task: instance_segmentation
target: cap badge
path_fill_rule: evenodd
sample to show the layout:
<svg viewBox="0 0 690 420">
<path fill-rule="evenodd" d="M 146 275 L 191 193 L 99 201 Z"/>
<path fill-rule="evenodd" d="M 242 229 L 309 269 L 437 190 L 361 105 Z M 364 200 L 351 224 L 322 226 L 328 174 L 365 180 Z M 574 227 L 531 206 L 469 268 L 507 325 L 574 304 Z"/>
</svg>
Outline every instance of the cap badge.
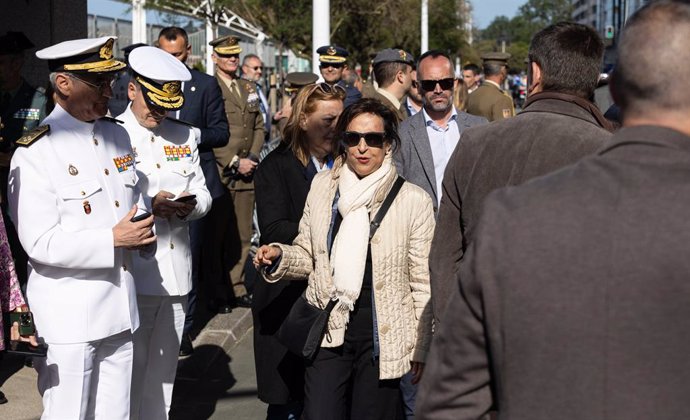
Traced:
<svg viewBox="0 0 690 420">
<path fill-rule="evenodd" d="M 89 215 L 91 212 L 92 211 L 90 203 L 88 200 L 85 200 L 83 203 L 83 207 L 85 214 Z"/>
<path fill-rule="evenodd" d="M 171 81 L 173 82 L 168 82 L 164 84 L 163 83 L 162 90 L 167 93 L 171 96 L 175 96 L 180 93 L 181 83 L 178 81 Z"/>
<path fill-rule="evenodd" d="M 108 59 L 112 58 L 113 54 L 112 51 L 114 42 L 114 38 L 111 38 L 100 48 L 99 53 L 99 57 L 103 59 Z"/>
<path fill-rule="evenodd" d="M 333 56 L 337 54 L 337 53 L 336 49 L 332 46 L 331 46 L 326 50 L 327 55 L 329 55 Z"/>
<path fill-rule="evenodd" d="M 68 168 L 68 171 L 70 175 L 75 176 L 79 174 L 78 170 L 74 165 L 70 164 Z"/>
<path fill-rule="evenodd" d="M 406 61 L 407 61 L 407 53 L 405 51 L 401 50 L 399 50 L 399 55 L 401 60 Z"/>
</svg>

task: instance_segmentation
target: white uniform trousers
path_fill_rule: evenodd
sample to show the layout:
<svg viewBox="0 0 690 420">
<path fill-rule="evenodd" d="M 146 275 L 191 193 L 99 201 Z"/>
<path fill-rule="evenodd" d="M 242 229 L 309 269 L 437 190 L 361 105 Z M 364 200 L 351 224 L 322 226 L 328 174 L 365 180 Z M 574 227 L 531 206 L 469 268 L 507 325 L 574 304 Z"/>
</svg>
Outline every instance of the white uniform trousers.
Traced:
<svg viewBox="0 0 690 420">
<path fill-rule="evenodd" d="M 38 387 L 43 399 L 43 409 L 42 420 L 80 420 L 87 419 L 128 420 L 133 351 L 131 332 L 129 330 L 103 339 L 85 343 L 67 344 L 48 343 L 47 358 L 33 358 L 38 375 Z"/>
<path fill-rule="evenodd" d="M 187 296 L 160 296 L 138 295 L 137 299 L 140 319 L 140 325 L 134 334 L 134 357 L 132 381 L 131 414 L 131 420 L 149 420 L 168 419 L 177 367 L 178 357 L 185 317 L 187 310 Z"/>
</svg>

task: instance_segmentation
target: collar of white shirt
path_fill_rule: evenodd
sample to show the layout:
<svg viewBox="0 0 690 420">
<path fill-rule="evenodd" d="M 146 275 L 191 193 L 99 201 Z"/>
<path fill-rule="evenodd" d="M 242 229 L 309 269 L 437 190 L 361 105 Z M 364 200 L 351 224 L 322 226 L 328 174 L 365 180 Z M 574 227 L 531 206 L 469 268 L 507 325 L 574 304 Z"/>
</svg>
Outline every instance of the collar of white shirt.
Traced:
<svg viewBox="0 0 690 420">
<path fill-rule="evenodd" d="M 445 131 L 448 129 L 448 125 L 451 121 L 455 121 L 457 124 L 458 112 L 453 105 L 451 114 L 446 121 L 446 128 L 443 128 L 434 122 L 427 113 L 423 107 L 422 109 L 423 115 L 425 122 L 426 126 L 431 128 L 437 131 Z"/>
</svg>

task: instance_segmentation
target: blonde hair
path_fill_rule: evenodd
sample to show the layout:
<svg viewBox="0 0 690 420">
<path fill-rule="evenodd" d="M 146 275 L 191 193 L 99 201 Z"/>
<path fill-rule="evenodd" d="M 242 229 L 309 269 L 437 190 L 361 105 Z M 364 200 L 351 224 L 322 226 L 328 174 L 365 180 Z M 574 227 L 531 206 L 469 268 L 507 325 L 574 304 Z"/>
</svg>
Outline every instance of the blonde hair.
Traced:
<svg viewBox="0 0 690 420">
<path fill-rule="evenodd" d="M 457 84 L 454 89 L 453 98 L 453 103 L 457 111 L 465 111 L 466 109 L 468 96 L 469 96 L 468 90 L 462 78 L 458 78 L 460 79 L 455 79 Z"/>
<path fill-rule="evenodd" d="M 345 98 L 345 91 L 341 89 L 333 88 L 326 92 L 319 83 L 303 87 L 299 90 L 292 107 L 292 111 L 286 125 L 283 129 L 283 140 L 293 152 L 299 161 L 305 166 L 309 163 L 310 154 L 307 136 L 300 124 L 301 118 L 315 112 L 319 102 L 324 101 L 338 100 L 342 102 Z M 333 154 L 335 156 L 339 153 L 336 149 Z"/>
</svg>

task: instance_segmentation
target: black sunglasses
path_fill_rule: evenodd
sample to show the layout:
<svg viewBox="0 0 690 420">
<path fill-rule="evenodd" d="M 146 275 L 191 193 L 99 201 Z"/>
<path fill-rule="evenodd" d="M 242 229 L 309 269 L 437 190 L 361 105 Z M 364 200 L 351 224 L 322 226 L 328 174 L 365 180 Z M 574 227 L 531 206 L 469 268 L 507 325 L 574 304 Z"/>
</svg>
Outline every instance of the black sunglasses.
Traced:
<svg viewBox="0 0 690 420">
<path fill-rule="evenodd" d="M 372 132 L 362 133 L 354 131 L 345 131 L 342 136 L 343 142 L 347 147 L 353 147 L 357 146 L 360 142 L 363 137 L 368 147 L 383 148 L 386 136 L 385 132 Z"/>
<path fill-rule="evenodd" d="M 263 66 L 256 66 L 252 67 L 246 66 L 254 70 L 255 71 L 262 70 L 263 72 Z"/>
<path fill-rule="evenodd" d="M 429 92 L 431 92 L 435 90 L 437 83 L 441 88 L 443 90 L 451 90 L 454 85 L 454 78 L 446 78 L 439 80 L 421 80 L 420 83 L 422 90 Z"/>
<path fill-rule="evenodd" d="M 339 68 L 343 67 L 345 63 L 321 63 L 320 66 L 320 68 L 329 68 L 327 67 Z"/>
</svg>

